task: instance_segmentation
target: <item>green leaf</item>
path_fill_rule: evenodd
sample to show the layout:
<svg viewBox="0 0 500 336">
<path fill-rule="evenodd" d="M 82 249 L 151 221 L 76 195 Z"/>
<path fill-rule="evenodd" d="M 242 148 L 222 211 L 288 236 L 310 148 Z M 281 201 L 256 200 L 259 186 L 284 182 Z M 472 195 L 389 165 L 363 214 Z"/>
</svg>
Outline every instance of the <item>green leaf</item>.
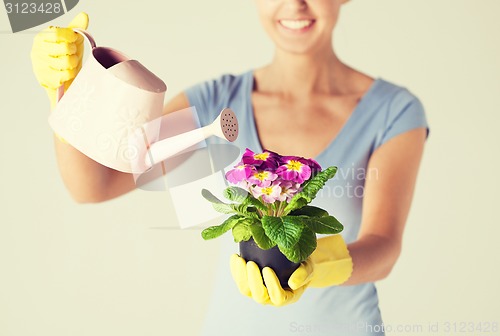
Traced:
<svg viewBox="0 0 500 336">
<path fill-rule="evenodd" d="M 269 238 L 280 246 L 286 248 L 290 248 L 295 245 L 298 241 L 300 237 L 302 229 L 304 228 L 304 224 L 302 218 L 295 216 L 274 217 L 270 216 L 263 216 L 262 221 L 262 225 L 264 230 L 266 234 Z"/>
<path fill-rule="evenodd" d="M 250 229 L 254 240 L 259 247 L 264 250 L 267 250 L 277 245 L 276 244 L 275 242 L 274 242 L 266 235 L 264 230 L 260 222 L 257 222 L 250 226 Z"/>
<path fill-rule="evenodd" d="M 202 189 L 202 196 L 210 202 L 216 204 L 226 204 L 220 200 L 208 190 L 206 189 Z"/>
<path fill-rule="evenodd" d="M 232 206 L 233 205 L 222 203 L 213 203 L 212 205 L 214 209 L 218 212 L 226 214 L 232 214 L 237 213 Z"/>
<path fill-rule="evenodd" d="M 242 204 L 230 204 L 231 209 L 236 213 L 246 217 L 257 219 L 259 218 L 255 208 L 251 207 L 246 206 L 248 205 Z"/>
<path fill-rule="evenodd" d="M 212 205 L 215 210 L 221 213 L 228 214 L 237 214 L 246 217 L 258 219 L 259 217 L 257 213 L 255 208 L 251 207 L 246 206 L 248 205 L 242 204 L 219 204 L 213 203 Z"/>
<path fill-rule="evenodd" d="M 331 216 L 327 216 L 319 218 L 315 217 L 304 218 L 305 223 L 313 232 L 321 234 L 338 234 L 343 230 L 343 226 L 335 217 Z"/>
<path fill-rule="evenodd" d="M 218 212 L 226 214 L 238 214 L 242 216 L 254 218 L 259 218 L 254 207 L 250 207 L 248 202 L 241 204 L 236 203 L 228 204 L 223 202 L 215 196 L 207 189 L 202 189 L 202 196 L 210 202 L 211 202 L 214 209 Z M 243 191 L 248 194 L 247 192 L 240 188 L 234 187 L 234 190 L 230 187 L 225 190 L 224 194 L 234 199 L 240 199 L 241 193 L 238 197 L 236 189 L 239 189 Z M 252 197 L 248 197 L 245 199 L 252 199 Z"/>
<path fill-rule="evenodd" d="M 309 206 L 307 205 L 299 209 L 295 210 L 290 213 L 290 215 L 297 216 L 301 215 L 311 217 L 324 217 L 329 215 L 327 211 L 323 209 L 313 206 Z"/>
<path fill-rule="evenodd" d="M 218 212 L 226 214 L 231 214 L 237 212 L 235 211 L 234 211 L 230 204 L 227 204 L 223 202 L 214 195 L 208 190 L 206 189 L 202 189 L 202 196 L 210 202 L 211 202 L 214 209 Z"/>
<path fill-rule="evenodd" d="M 302 231 L 300 238 L 296 245 L 291 248 L 286 248 L 279 246 L 280 251 L 291 261 L 297 263 L 304 261 L 313 253 L 317 246 L 316 234 L 306 227 Z"/>
<path fill-rule="evenodd" d="M 311 202 L 316 196 L 319 191 L 323 188 L 327 181 L 335 176 L 338 167 L 332 166 L 320 172 L 305 184 L 301 192 L 297 193 L 291 200 L 285 208 L 283 214 L 288 214 L 292 211 L 303 207 Z"/>
<path fill-rule="evenodd" d="M 249 196 L 243 203 L 243 204 L 251 206 L 253 206 L 258 209 L 265 212 L 266 211 L 268 210 L 267 206 L 265 205 L 259 200 L 253 197 Z"/>
<path fill-rule="evenodd" d="M 311 201 L 299 193 L 297 193 L 290 201 L 283 211 L 283 215 L 288 215 L 291 211 L 305 207 Z"/>
<path fill-rule="evenodd" d="M 232 232 L 234 239 L 235 242 L 238 243 L 242 241 L 248 241 L 252 236 L 252 234 L 250 228 L 250 224 L 249 226 L 247 222 L 240 221 L 233 227 Z"/>
<path fill-rule="evenodd" d="M 337 171 L 337 167 L 333 166 L 324 170 L 319 173 L 306 184 L 301 192 L 303 194 L 308 196 L 311 200 L 315 198 L 318 192 L 323 188 L 327 181 L 335 176 Z"/>
<path fill-rule="evenodd" d="M 203 238 L 203 239 L 207 240 L 216 238 L 220 236 L 235 226 L 242 218 L 242 217 L 237 215 L 233 215 L 227 219 L 221 224 L 217 226 L 212 226 L 207 228 L 203 230 L 201 234 Z"/>
<path fill-rule="evenodd" d="M 233 186 L 230 186 L 224 190 L 224 197 L 234 202 L 238 203 L 242 203 L 249 197 L 249 193 L 245 190 L 241 188 Z"/>
</svg>

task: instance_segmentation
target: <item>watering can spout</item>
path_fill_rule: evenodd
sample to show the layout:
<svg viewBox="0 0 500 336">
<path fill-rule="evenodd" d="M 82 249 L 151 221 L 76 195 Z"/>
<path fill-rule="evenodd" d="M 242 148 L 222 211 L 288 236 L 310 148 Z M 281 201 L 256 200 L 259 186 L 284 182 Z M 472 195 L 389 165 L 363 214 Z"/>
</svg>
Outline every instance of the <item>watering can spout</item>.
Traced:
<svg viewBox="0 0 500 336">
<path fill-rule="evenodd" d="M 214 122 L 212 124 L 159 141 L 151 145 L 145 158 L 145 165 L 150 166 L 163 161 L 204 140 L 212 136 L 216 136 L 230 142 L 234 142 L 238 136 L 239 129 L 237 119 L 235 114 L 230 108 L 224 108 Z"/>
</svg>

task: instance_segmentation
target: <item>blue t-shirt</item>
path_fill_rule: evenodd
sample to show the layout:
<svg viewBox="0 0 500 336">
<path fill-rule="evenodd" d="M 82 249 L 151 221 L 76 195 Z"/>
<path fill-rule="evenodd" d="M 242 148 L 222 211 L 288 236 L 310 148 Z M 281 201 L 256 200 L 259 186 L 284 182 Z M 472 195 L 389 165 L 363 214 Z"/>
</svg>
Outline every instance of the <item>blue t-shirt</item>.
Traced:
<svg viewBox="0 0 500 336">
<path fill-rule="evenodd" d="M 231 235 L 225 235 L 216 274 L 215 285 L 203 329 L 203 335 L 252 335 L 272 336 L 293 335 L 356 335 L 384 335 L 376 288 L 372 282 L 354 286 L 340 286 L 324 288 L 308 288 L 298 302 L 284 307 L 263 306 L 240 294 L 231 277 L 229 266 L 229 256 L 238 251 L 238 246 L 233 241 Z M 343 236 L 347 243 L 356 240 L 360 228 L 365 177 L 369 174 L 377 174 L 377 171 L 367 171 L 368 161 L 373 152 L 391 138 L 407 131 L 421 127 L 428 128 L 423 107 L 419 100 L 406 89 L 377 78 L 370 87 L 338 134 L 328 147 L 315 158 L 322 167 L 338 166 L 337 174 L 318 195 L 313 204 L 325 209 L 338 218 L 344 226 Z M 249 148 L 256 152 L 262 151 L 255 124 L 251 99 L 253 87 L 253 70 L 239 75 L 225 75 L 217 79 L 194 86 L 185 91 L 191 105 L 196 107 L 202 126 L 210 124 L 223 108 L 229 107 L 237 114 L 241 132 L 235 144 L 242 149 Z M 327 124 L 324 132 L 328 132 Z"/>
</svg>

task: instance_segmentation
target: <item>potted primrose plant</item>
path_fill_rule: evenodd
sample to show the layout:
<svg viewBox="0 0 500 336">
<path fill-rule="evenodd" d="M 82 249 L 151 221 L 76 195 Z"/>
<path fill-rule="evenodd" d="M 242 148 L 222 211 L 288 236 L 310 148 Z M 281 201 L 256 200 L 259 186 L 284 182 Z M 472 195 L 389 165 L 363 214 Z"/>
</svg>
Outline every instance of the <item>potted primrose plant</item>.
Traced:
<svg viewBox="0 0 500 336">
<path fill-rule="evenodd" d="M 338 167 L 330 167 L 323 170 L 315 160 L 292 156 L 282 156 L 269 150 L 256 154 L 247 148 L 240 163 L 226 173 L 226 179 L 233 185 L 224 190 L 224 195 L 230 202 L 223 202 L 206 189 L 201 190 L 203 197 L 211 202 L 216 211 L 230 215 L 222 224 L 204 229 L 201 236 L 206 240 L 217 238 L 231 229 L 235 242 L 240 244 L 240 254 L 243 259 L 255 261 L 261 269 L 267 266 L 275 271 L 281 284 L 285 289 L 289 277 L 298 266 L 310 256 L 316 248 L 316 234 L 339 234 L 343 229 L 342 224 L 333 216 L 323 209 L 309 205 L 328 180 L 335 176 Z"/>
</svg>

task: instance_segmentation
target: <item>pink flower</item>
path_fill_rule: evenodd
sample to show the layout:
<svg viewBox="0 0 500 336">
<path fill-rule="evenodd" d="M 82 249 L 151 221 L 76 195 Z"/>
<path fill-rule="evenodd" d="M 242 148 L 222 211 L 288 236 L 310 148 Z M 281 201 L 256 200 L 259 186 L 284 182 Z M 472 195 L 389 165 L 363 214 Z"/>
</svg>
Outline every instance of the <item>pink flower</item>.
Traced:
<svg viewBox="0 0 500 336">
<path fill-rule="evenodd" d="M 311 167 L 307 164 L 309 160 L 303 159 L 305 158 L 287 156 L 289 157 L 282 157 L 283 165 L 277 168 L 276 172 L 279 176 L 285 180 L 302 184 L 306 180 L 308 180 L 311 176 Z"/>
<path fill-rule="evenodd" d="M 266 187 L 270 186 L 272 182 L 276 180 L 278 177 L 278 175 L 270 171 L 262 170 L 257 170 L 259 171 L 255 171 L 247 178 L 248 182 L 254 185 L 256 185 L 260 187 Z"/>
<path fill-rule="evenodd" d="M 245 163 L 240 162 L 237 166 L 234 167 L 234 169 L 228 171 L 225 175 L 226 179 L 231 183 L 235 184 L 239 184 L 244 181 L 251 176 L 254 171 L 255 173 L 255 169 L 253 166 L 244 164 Z"/>
<path fill-rule="evenodd" d="M 255 198 L 259 198 L 261 197 L 263 202 L 268 203 L 273 203 L 277 200 L 279 200 L 281 194 L 281 190 L 282 190 L 278 182 L 275 184 L 266 187 L 262 187 L 256 186 L 251 189 L 252 194 Z"/>
<path fill-rule="evenodd" d="M 247 191 L 250 191 L 250 189 L 252 186 L 248 181 L 244 180 L 243 180 L 236 184 L 236 185 L 241 188 Z"/>
<path fill-rule="evenodd" d="M 290 202 L 291 198 L 299 191 L 300 191 L 300 184 L 298 183 L 294 183 L 290 181 L 281 181 L 280 183 L 281 191 L 280 195 L 278 199 L 280 201 L 285 201 Z"/>
</svg>

